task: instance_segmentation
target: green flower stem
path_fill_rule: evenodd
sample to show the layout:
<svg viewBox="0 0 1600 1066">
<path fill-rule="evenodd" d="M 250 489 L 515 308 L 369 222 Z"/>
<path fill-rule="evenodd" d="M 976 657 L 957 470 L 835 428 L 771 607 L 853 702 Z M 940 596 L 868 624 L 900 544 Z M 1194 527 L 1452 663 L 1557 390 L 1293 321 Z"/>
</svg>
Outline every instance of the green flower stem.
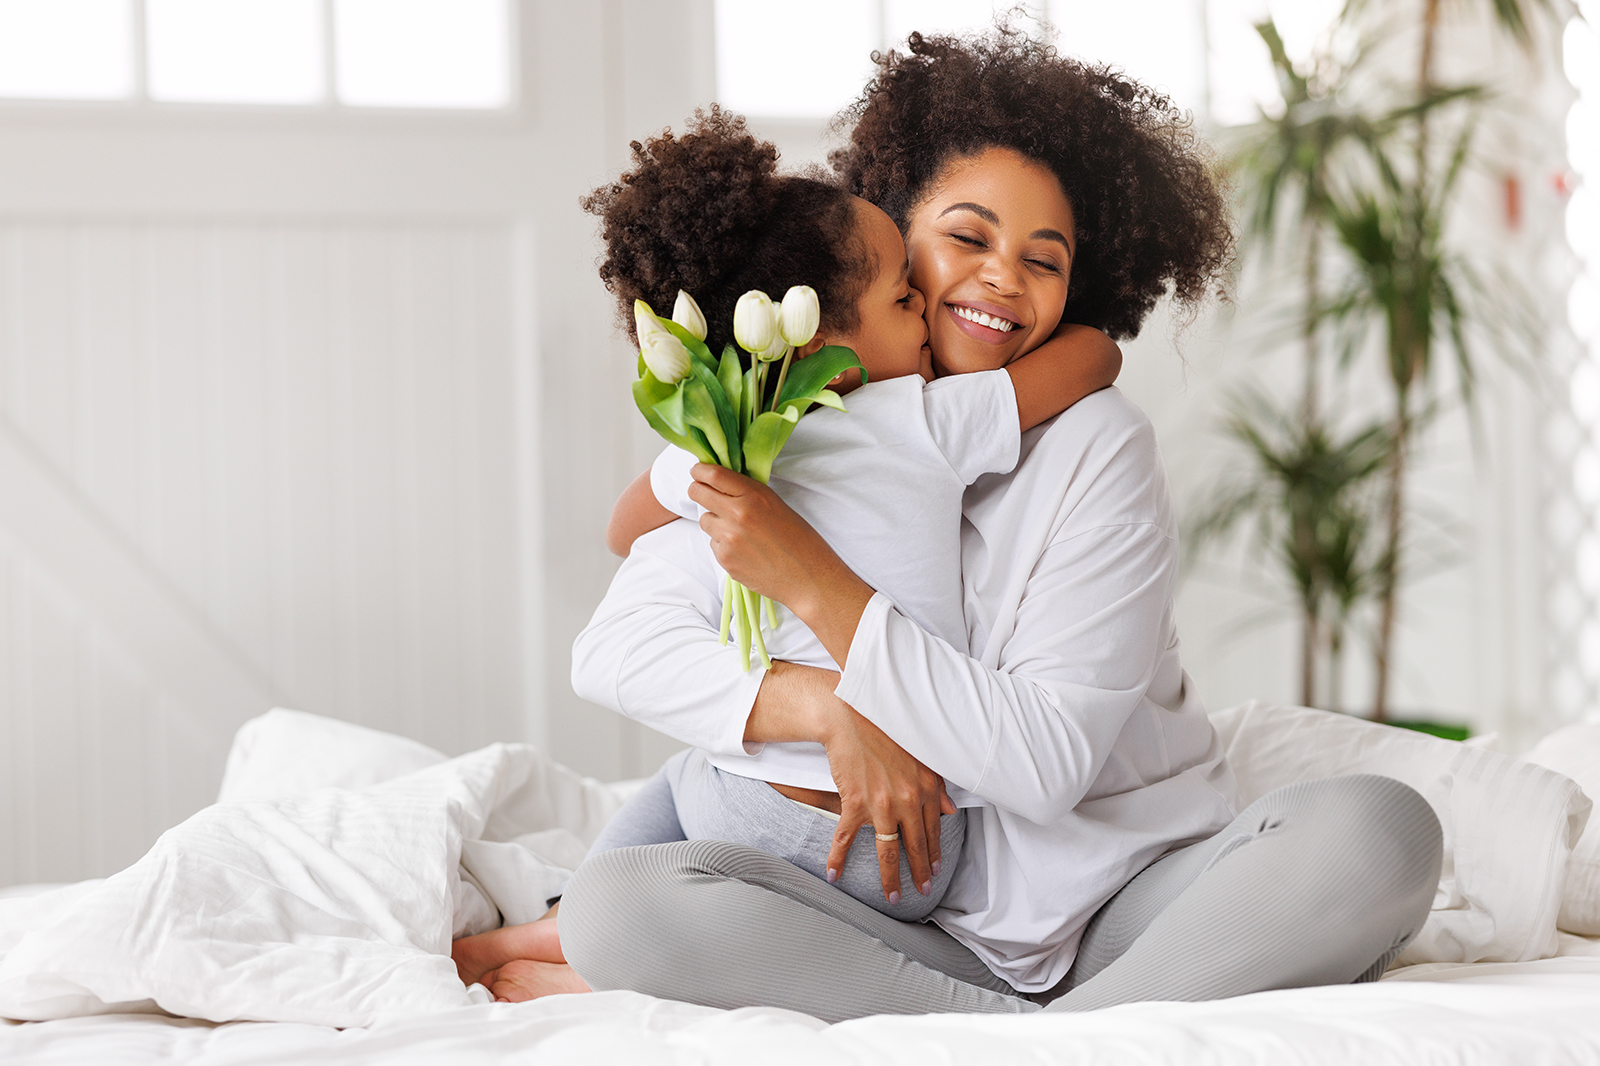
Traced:
<svg viewBox="0 0 1600 1066">
<path fill-rule="evenodd" d="M 760 628 L 760 607 L 756 593 L 740 585 L 742 593 L 753 644 L 764 667 L 769 668 L 773 665 L 767 652 Z"/>
<path fill-rule="evenodd" d="M 736 596 L 738 603 L 734 610 L 734 621 L 743 670 L 748 673 L 750 666 L 750 655 L 752 643 L 752 637 L 743 585 L 730 579 L 730 595 L 728 600 L 730 604 Z"/>
<path fill-rule="evenodd" d="M 763 595 L 761 598 L 761 603 L 764 610 L 768 626 L 772 631 L 776 632 L 779 626 L 777 615 L 776 617 L 773 601 L 769 598 Z"/>
<path fill-rule="evenodd" d="M 773 395 L 772 405 L 769 409 L 776 410 L 778 399 L 782 394 L 783 386 L 789 370 L 790 363 L 793 357 L 794 349 L 791 345 L 784 357 Z"/>
<path fill-rule="evenodd" d="M 734 582 L 730 575 L 725 574 L 725 581 L 720 626 L 719 642 L 724 647 L 728 644 L 730 629 Z"/>
</svg>

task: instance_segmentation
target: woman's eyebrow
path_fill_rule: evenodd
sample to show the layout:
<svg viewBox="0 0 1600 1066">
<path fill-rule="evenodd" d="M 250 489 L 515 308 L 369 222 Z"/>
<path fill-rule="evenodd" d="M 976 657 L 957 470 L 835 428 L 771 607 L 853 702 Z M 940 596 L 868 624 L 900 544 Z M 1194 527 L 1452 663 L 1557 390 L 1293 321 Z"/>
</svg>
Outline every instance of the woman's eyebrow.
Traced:
<svg viewBox="0 0 1600 1066">
<path fill-rule="evenodd" d="M 1070 259 L 1073 253 L 1073 249 L 1065 236 L 1059 231 L 1047 228 L 1042 228 L 1034 231 L 1029 235 L 1029 239 L 1045 239 L 1059 242 L 1065 248 Z"/>
<path fill-rule="evenodd" d="M 998 215 L 992 210 L 982 205 L 971 202 L 960 202 L 951 205 L 941 212 L 940 217 L 959 210 L 970 211 L 986 221 L 998 225 L 1000 221 Z"/>
</svg>

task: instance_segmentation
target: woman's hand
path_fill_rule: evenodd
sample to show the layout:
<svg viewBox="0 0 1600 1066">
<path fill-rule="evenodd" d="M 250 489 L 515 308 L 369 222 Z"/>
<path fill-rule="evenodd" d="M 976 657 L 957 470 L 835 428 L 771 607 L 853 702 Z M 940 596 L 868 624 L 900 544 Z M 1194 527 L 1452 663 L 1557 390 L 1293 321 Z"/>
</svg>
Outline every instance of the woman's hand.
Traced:
<svg viewBox="0 0 1600 1066">
<path fill-rule="evenodd" d="M 836 725 L 823 739 L 833 777 L 839 790 L 841 810 L 827 862 L 828 880 L 833 883 L 842 872 L 848 851 L 863 824 L 875 829 L 881 882 L 886 900 L 893 905 L 900 901 L 900 848 L 903 843 L 916 890 L 927 895 L 942 859 L 940 844 L 940 815 L 957 810 L 945 791 L 943 779 L 908 753 L 869 720 L 839 701 L 847 713 L 836 716 Z"/>
<path fill-rule="evenodd" d="M 810 525 L 767 486 L 719 466 L 698 463 L 691 471 L 696 483 L 689 488 L 689 497 L 706 510 L 699 523 L 709 537 L 718 562 L 737 582 L 786 606 L 805 622 L 836 662 L 843 668 L 860 616 L 874 591 L 852 572 Z"/>
<path fill-rule="evenodd" d="M 926 892 L 936 864 L 941 863 L 939 813 L 955 813 L 940 776 L 923 765 L 879 729 L 834 694 L 840 676 L 834 671 L 779 661 L 765 675 L 745 727 L 744 740 L 751 742 L 815 741 L 824 744 L 840 799 L 840 821 L 832 841 L 826 869 L 836 878 L 859 829 L 868 823 L 884 836 L 899 832 L 899 839 L 876 843 L 884 898 L 897 903 L 900 891 L 899 858 L 902 840 L 917 888 Z"/>
</svg>

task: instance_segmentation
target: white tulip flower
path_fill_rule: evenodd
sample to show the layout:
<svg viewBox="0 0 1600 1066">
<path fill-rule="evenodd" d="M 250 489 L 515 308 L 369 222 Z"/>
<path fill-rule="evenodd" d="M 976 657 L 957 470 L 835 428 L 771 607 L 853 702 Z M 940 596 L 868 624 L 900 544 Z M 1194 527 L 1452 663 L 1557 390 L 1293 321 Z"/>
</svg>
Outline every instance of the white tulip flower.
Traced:
<svg viewBox="0 0 1600 1066">
<path fill-rule="evenodd" d="M 680 289 L 678 292 L 671 319 L 697 339 L 703 342 L 707 338 L 708 326 L 702 310 L 692 296 Z"/>
<path fill-rule="evenodd" d="M 740 346 L 750 353 L 760 353 L 772 347 L 774 339 L 778 337 L 778 318 L 777 311 L 768 295 L 758 290 L 752 290 L 739 298 L 734 311 L 734 335 Z"/>
<path fill-rule="evenodd" d="M 649 305 L 641 299 L 636 299 L 634 307 L 636 332 L 641 349 L 648 346 L 651 338 L 657 335 L 672 336 Z"/>
<path fill-rule="evenodd" d="M 820 307 L 817 293 L 809 286 L 800 285 L 790 288 L 782 300 L 780 318 L 780 331 L 785 342 L 796 348 L 802 347 L 813 339 L 820 323 Z"/>
<path fill-rule="evenodd" d="M 641 348 L 641 356 L 652 375 L 665 384 L 673 384 L 688 376 L 691 364 L 691 354 L 683 343 L 669 332 L 659 327 L 648 336 Z"/>
<path fill-rule="evenodd" d="M 784 358 L 793 350 L 781 334 L 777 333 L 768 347 L 758 352 L 752 353 L 759 362 L 775 362 Z"/>
</svg>

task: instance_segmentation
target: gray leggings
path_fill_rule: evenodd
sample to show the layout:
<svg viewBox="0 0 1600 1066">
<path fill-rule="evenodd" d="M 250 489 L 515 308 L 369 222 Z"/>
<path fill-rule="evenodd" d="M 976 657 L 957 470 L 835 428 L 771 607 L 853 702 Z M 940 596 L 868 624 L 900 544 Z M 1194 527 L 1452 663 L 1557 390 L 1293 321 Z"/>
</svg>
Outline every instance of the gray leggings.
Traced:
<svg viewBox="0 0 1600 1066">
<path fill-rule="evenodd" d="M 674 756 L 624 804 L 593 843 L 588 856 L 619 848 L 686 840 L 719 840 L 747 845 L 784 859 L 812 876 L 825 880 L 826 860 L 839 822 L 836 817 L 786 798 L 764 781 L 727 773 L 712 765 L 701 750 L 689 749 Z M 892 903 L 884 896 L 873 826 L 862 826 L 851 845 L 835 888 L 900 922 L 925 920 L 940 902 L 953 877 L 965 839 L 966 811 L 940 819 L 941 864 L 925 895 L 917 890 L 904 849 L 900 856 L 900 893 Z"/>
<path fill-rule="evenodd" d="M 1442 836 L 1435 813 L 1413 789 L 1386 777 L 1355 775 L 1282 787 L 1253 803 L 1216 836 L 1163 857 L 1134 878 L 1092 917 L 1067 977 L 1053 993 L 1022 997 L 954 939 L 933 925 L 895 921 L 771 855 L 741 845 L 705 840 L 615 850 L 594 856 L 572 876 L 558 918 L 564 955 L 595 990 L 625 989 L 716 1007 L 779 1006 L 834 1022 L 877 1013 L 983 1012 L 1022 1013 L 1044 1010 L 1085 1010 L 1142 1000 L 1207 1000 L 1271 989 L 1374 980 L 1422 927 L 1440 874 Z"/>
</svg>

